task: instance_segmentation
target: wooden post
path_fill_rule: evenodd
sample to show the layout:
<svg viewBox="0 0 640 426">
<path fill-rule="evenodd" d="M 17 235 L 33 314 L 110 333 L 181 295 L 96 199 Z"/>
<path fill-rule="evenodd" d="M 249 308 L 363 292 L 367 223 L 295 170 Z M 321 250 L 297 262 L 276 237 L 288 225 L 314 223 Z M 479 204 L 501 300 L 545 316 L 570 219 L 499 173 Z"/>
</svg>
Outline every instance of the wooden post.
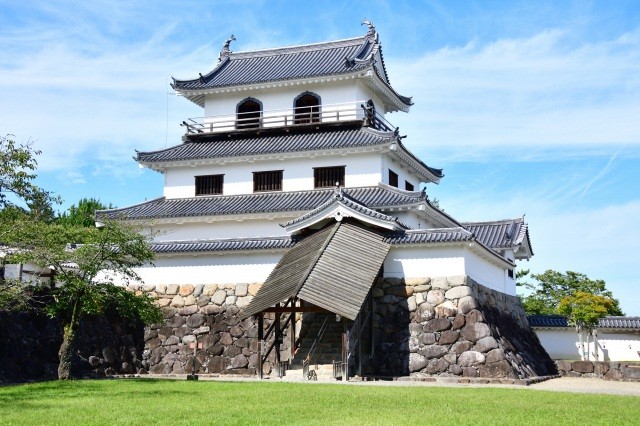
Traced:
<svg viewBox="0 0 640 426">
<path fill-rule="evenodd" d="M 295 338 L 296 330 L 296 321 L 295 302 L 296 304 L 295 298 L 292 298 L 292 307 L 294 308 L 291 313 L 290 330 L 290 357 L 291 361 L 295 355 L 295 346 L 296 336 Z"/>
<path fill-rule="evenodd" d="M 280 326 L 281 313 L 276 313 L 274 321 L 275 321 L 275 325 L 274 329 L 275 335 L 275 351 L 276 365 L 279 370 L 280 362 L 280 345 L 282 337 L 282 332 Z"/>
<path fill-rule="evenodd" d="M 264 333 L 263 326 L 263 312 L 258 313 L 258 353 L 259 357 L 258 362 L 258 378 L 263 379 L 263 348 L 264 343 L 263 342 Z"/>
<path fill-rule="evenodd" d="M 348 360 L 349 356 L 348 352 L 349 346 L 349 333 L 347 327 L 346 318 L 342 318 L 343 326 L 343 360 L 342 358 L 343 364 L 343 368 L 342 381 L 348 381 Z"/>
</svg>

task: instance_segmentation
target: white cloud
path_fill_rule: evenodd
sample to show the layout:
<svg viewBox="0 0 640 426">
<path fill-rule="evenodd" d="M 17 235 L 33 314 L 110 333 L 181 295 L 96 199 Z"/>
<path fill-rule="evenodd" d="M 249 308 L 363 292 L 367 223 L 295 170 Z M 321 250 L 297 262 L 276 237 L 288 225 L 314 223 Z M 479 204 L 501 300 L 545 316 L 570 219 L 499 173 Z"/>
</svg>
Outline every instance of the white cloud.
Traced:
<svg viewBox="0 0 640 426">
<path fill-rule="evenodd" d="M 473 42 L 461 47 L 447 47 L 424 54 L 419 60 L 394 58 L 387 61 L 394 86 L 400 93 L 413 95 L 415 105 L 407 116 L 393 115 L 389 118 L 409 135 L 420 135 L 424 147 L 437 148 L 444 147 L 459 160 L 467 158 L 470 147 L 549 147 L 585 147 L 616 144 L 640 145 L 640 72 L 640 28 L 609 41 L 575 46 L 566 32 L 551 30 L 523 39 L 499 40 L 485 46 Z M 472 150 L 472 154 L 482 156 L 482 152 Z"/>
</svg>

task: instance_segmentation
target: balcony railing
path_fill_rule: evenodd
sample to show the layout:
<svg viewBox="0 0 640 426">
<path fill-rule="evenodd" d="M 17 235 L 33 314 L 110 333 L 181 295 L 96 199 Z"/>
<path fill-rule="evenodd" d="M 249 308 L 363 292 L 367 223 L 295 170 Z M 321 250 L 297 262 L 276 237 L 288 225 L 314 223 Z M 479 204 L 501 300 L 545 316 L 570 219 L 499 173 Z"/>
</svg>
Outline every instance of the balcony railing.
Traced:
<svg viewBox="0 0 640 426">
<path fill-rule="evenodd" d="M 339 122 L 359 120 L 366 120 L 365 124 L 380 130 L 391 131 L 395 129 L 385 118 L 373 110 L 367 108 L 365 100 L 347 103 L 313 106 L 275 110 L 249 112 L 226 115 L 190 118 L 180 124 L 186 128 L 186 135 L 208 134 L 251 130 L 268 128 L 301 126 L 319 123 Z"/>
</svg>

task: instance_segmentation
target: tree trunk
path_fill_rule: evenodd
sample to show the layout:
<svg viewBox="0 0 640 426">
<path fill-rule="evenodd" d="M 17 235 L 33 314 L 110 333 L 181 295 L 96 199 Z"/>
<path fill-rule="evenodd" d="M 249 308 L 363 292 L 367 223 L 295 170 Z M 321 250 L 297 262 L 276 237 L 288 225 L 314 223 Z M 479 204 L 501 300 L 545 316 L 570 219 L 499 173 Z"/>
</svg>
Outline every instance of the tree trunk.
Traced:
<svg viewBox="0 0 640 426">
<path fill-rule="evenodd" d="M 75 346 L 75 328 L 73 323 L 64 325 L 63 337 L 63 341 L 59 350 L 59 356 L 58 379 L 61 380 L 69 380 L 71 377 L 71 368 L 73 351 Z"/>
<path fill-rule="evenodd" d="M 579 345 L 580 359 L 584 361 L 584 340 L 583 331 L 581 326 L 577 325 L 576 328 L 579 338 Z"/>
</svg>

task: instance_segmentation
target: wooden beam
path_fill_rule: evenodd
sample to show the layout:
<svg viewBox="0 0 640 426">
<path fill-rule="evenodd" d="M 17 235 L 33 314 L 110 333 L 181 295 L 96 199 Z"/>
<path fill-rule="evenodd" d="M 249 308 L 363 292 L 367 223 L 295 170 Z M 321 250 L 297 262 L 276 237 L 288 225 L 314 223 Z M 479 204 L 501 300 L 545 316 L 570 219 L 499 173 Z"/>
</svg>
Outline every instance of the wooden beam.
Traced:
<svg viewBox="0 0 640 426">
<path fill-rule="evenodd" d="M 303 313 L 307 312 L 324 313 L 330 313 L 332 312 L 321 307 L 313 306 L 306 307 L 302 306 L 295 307 L 285 306 L 280 307 L 274 307 L 266 309 L 262 312 L 269 313 L 273 312 L 278 313 L 293 313 L 298 312 Z"/>
</svg>

